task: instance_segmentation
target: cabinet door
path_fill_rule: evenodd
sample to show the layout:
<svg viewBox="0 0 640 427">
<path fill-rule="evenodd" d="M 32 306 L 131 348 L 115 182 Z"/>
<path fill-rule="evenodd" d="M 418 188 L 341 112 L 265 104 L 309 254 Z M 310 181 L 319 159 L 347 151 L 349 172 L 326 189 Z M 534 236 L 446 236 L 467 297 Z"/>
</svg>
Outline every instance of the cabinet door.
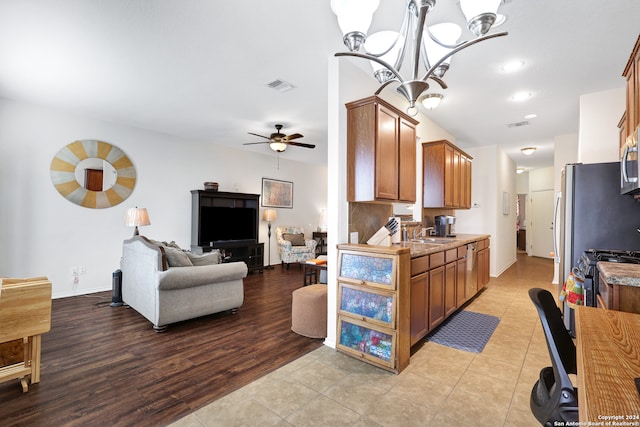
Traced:
<svg viewBox="0 0 640 427">
<path fill-rule="evenodd" d="M 626 104 L 627 124 L 626 128 L 627 132 L 627 136 L 632 134 L 636 128 L 636 100 L 638 88 L 636 88 L 636 76 L 637 70 L 634 63 L 630 67 L 627 76 L 627 87 Z"/>
<path fill-rule="evenodd" d="M 364 287 L 354 286 L 342 283 L 339 283 L 339 288 L 338 299 L 340 302 L 339 313 L 365 321 L 392 328 L 396 328 L 396 320 L 395 316 L 397 303 L 396 302 L 396 292 L 387 292 Z"/>
<path fill-rule="evenodd" d="M 454 151 L 452 147 L 445 145 L 444 152 L 445 161 L 444 180 L 444 207 L 454 207 L 454 167 L 453 169 L 454 161 Z"/>
<path fill-rule="evenodd" d="M 471 169 L 472 163 L 470 159 L 463 155 L 461 155 L 461 207 L 466 208 L 471 208 L 471 184 L 472 180 Z"/>
<path fill-rule="evenodd" d="M 477 257 L 478 265 L 478 290 L 481 290 L 489 281 L 490 277 L 489 273 L 490 267 L 489 248 L 478 250 L 478 259 Z"/>
<path fill-rule="evenodd" d="M 375 195 L 376 199 L 398 200 L 398 137 L 399 133 L 398 129 L 399 119 L 398 115 L 383 106 L 378 105 L 375 151 Z"/>
<path fill-rule="evenodd" d="M 346 352 L 368 361 L 385 367 L 394 368 L 396 365 L 396 332 L 388 329 L 374 326 L 366 322 L 363 322 L 339 316 L 338 321 L 338 338 L 337 347 Z"/>
<path fill-rule="evenodd" d="M 400 125 L 399 144 L 399 197 L 399 201 L 415 203 L 416 197 L 416 134 L 415 127 L 412 123 L 400 118 L 399 127 Z"/>
<path fill-rule="evenodd" d="M 466 257 L 457 261 L 456 274 L 456 303 L 457 307 L 461 307 L 463 305 L 467 298 L 465 291 L 466 291 Z"/>
<path fill-rule="evenodd" d="M 457 263 L 456 261 L 446 264 L 445 269 L 445 280 L 444 297 L 445 317 L 447 317 L 455 311 L 457 307 L 456 304 L 456 289 L 457 267 Z"/>
<path fill-rule="evenodd" d="M 375 256 L 365 255 L 348 251 L 340 251 L 338 262 L 339 262 L 338 276 L 340 281 L 363 286 L 368 286 L 390 290 L 395 290 L 396 286 L 397 264 L 396 259 L 393 255 L 377 254 Z"/>
<path fill-rule="evenodd" d="M 453 203 L 452 207 L 458 207 L 462 206 L 462 173 L 463 173 L 461 161 L 461 153 L 456 150 L 453 151 L 452 166 L 452 174 L 453 182 L 452 187 L 453 195 L 452 199 Z"/>
<path fill-rule="evenodd" d="M 428 314 L 429 324 L 429 331 L 437 325 L 444 320 L 445 315 L 444 302 L 444 293 L 445 279 L 444 266 L 439 267 L 429 271 L 429 310 Z"/>
<path fill-rule="evenodd" d="M 428 297 L 429 273 L 423 273 L 416 276 L 411 279 L 411 314 L 410 319 L 411 347 L 427 334 L 429 329 L 428 324 Z"/>
</svg>

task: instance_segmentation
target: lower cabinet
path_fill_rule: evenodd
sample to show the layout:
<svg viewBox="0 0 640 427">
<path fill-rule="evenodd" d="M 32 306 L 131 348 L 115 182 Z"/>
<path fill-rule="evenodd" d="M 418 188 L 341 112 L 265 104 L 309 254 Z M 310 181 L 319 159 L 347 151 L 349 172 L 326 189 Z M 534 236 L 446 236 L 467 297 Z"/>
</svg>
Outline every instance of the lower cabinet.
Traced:
<svg viewBox="0 0 640 427">
<path fill-rule="evenodd" d="M 410 272 L 410 253 L 408 248 L 355 245 L 338 245 L 338 296 L 337 341 L 336 346 L 339 351 L 374 365 L 399 373 L 408 366 L 410 357 L 410 295 L 411 291 Z"/>
<path fill-rule="evenodd" d="M 411 309 L 410 322 L 411 344 L 412 346 L 425 336 L 470 299 L 476 295 L 476 290 L 467 290 L 467 246 L 463 245 L 459 247 L 411 259 L 411 284 L 410 288 L 411 298 L 410 305 Z M 488 238 L 485 249 L 486 276 L 488 282 Z"/>
<path fill-rule="evenodd" d="M 489 239 L 485 239 L 478 242 L 478 252 L 477 256 L 478 270 L 478 291 L 484 288 L 485 285 L 487 285 L 490 279 L 490 258 Z"/>
</svg>

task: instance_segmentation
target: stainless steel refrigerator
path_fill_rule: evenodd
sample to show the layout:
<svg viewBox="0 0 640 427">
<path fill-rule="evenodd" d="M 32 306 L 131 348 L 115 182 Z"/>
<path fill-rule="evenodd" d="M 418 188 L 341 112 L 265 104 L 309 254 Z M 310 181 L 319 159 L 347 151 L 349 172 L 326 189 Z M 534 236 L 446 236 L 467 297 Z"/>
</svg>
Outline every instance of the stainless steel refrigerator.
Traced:
<svg viewBox="0 0 640 427">
<path fill-rule="evenodd" d="M 559 276 L 560 291 L 571 270 L 586 249 L 640 250 L 640 201 L 636 201 L 632 196 L 620 194 L 620 162 L 585 164 L 567 164 L 562 173 L 562 191 L 556 196 L 556 209 L 554 221 L 556 244 L 556 262 L 560 263 Z M 567 330 L 573 323 L 573 311 L 565 307 L 564 314 Z"/>
</svg>

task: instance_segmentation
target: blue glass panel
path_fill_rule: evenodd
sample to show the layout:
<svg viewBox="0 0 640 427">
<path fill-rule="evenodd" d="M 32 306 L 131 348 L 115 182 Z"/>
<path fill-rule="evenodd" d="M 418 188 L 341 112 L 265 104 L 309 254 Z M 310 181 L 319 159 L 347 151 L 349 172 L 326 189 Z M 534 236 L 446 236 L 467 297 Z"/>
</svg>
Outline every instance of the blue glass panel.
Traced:
<svg viewBox="0 0 640 427">
<path fill-rule="evenodd" d="M 366 281 L 388 285 L 392 285 L 393 259 L 360 255 L 348 254 L 344 253 L 342 256 L 341 270 L 340 274 L 342 277 Z"/>
<path fill-rule="evenodd" d="M 340 344 L 346 347 L 353 349 L 362 353 L 370 355 L 390 363 L 392 352 L 392 336 L 379 331 L 356 325 L 343 320 L 341 325 L 340 338 Z"/>
<path fill-rule="evenodd" d="M 347 287 L 342 288 L 341 310 L 389 323 L 392 321 L 393 297 L 381 295 Z"/>
</svg>

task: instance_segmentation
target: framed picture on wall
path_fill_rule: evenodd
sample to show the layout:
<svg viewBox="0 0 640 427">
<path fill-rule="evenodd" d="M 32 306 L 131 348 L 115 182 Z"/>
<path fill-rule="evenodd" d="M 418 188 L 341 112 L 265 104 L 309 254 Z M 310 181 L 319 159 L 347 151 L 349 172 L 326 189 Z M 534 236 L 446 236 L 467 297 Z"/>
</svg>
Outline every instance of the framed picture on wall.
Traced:
<svg viewBox="0 0 640 427">
<path fill-rule="evenodd" d="M 263 207 L 292 208 L 293 206 L 293 183 L 291 182 L 267 178 L 262 178 L 262 192 L 261 203 Z"/>
</svg>

